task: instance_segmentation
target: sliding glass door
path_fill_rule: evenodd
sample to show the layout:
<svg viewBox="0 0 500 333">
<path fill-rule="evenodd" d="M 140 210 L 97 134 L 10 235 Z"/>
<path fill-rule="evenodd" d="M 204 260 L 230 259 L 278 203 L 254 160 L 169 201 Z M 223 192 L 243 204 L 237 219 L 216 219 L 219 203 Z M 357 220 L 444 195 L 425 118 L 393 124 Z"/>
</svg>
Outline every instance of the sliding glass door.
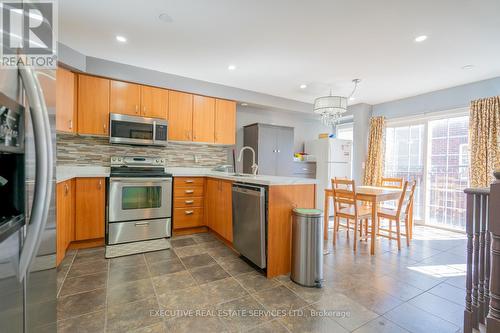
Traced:
<svg viewBox="0 0 500 333">
<path fill-rule="evenodd" d="M 386 177 L 400 177 L 410 181 L 416 181 L 416 188 L 414 206 L 414 218 L 421 221 L 424 217 L 424 193 L 423 188 L 424 178 L 424 157 L 425 127 L 421 124 L 405 126 L 388 127 L 386 131 L 385 169 L 384 173 Z"/>
<path fill-rule="evenodd" d="M 468 116 L 451 116 L 414 119 L 408 121 L 400 120 L 396 123 L 388 125 L 386 131 L 385 158 L 384 173 L 385 177 L 401 177 L 407 180 L 417 182 L 414 207 L 415 220 L 428 224 L 457 229 L 463 229 L 465 225 L 465 196 L 462 190 L 468 186 Z"/>
<path fill-rule="evenodd" d="M 464 116 L 432 121 L 429 122 L 429 140 L 428 168 L 427 179 L 428 183 L 426 223 L 461 229 L 465 228 L 465 196 L 463 191 L 468 185 L 468 117 Z"/>
</svg>

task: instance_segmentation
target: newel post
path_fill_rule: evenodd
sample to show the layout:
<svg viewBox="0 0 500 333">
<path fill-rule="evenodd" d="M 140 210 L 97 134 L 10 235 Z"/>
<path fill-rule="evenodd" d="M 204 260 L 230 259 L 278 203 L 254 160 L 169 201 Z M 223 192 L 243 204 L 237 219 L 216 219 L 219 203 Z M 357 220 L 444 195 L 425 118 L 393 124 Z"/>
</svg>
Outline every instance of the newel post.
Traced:
<svg viewBox="0 0 500 333">
<path fill-rule="evenodd" d="M 491 186 L 489 206 L 489 225 L 491 246 L 490 255 L 491 264 L 490 271 L 490 295 L 489 310 L 486 322 L 486 333 L 493 333 L 500 332 L 500 171 L 495 172 L 496 181 Z"/>
</svg>

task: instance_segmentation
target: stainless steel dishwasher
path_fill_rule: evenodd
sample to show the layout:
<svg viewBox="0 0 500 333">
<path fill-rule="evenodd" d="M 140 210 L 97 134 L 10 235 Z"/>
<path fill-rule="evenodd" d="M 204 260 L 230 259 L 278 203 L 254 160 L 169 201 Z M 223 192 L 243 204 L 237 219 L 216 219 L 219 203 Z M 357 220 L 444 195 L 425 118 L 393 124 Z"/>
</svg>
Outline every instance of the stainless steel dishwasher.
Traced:
<svg viewBox="0 0 500 333">
<path fill-rule="evenodd" d="M 266 241 L 267 235 L 266 220 L 266 188 L 262 186 L 239 183 L 232 184 L 233 234 L 233 246 L 240 254 L 262 269 L 266 267 Z"/>
</svg>

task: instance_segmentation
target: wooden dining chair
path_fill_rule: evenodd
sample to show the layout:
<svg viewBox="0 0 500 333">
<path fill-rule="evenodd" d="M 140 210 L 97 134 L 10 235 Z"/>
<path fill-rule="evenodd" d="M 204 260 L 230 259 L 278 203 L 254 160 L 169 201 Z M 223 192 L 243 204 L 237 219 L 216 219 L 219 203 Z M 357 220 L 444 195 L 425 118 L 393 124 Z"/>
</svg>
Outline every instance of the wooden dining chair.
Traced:
<svg viewBox="0 0 500 333">
<path fill-rule="evenodd" d="M 416 180 L 411 183 L 405 181 L 402 188 L 402 192 L 397 204 L 397 208 L 393 209 L 384 207 L 379 208 L 377 212 L 378 224 L 380 226 L 380 220 L 383 219 L 388 220 L 389 224 L 389 229 L 379 227 L 377 234 L 382 237 L 388 238 L 392 240 L 397 240 L 398 251 L 401 249 L 401 235 L 405 236 L 407 245 L 410 246 L 411 233 L 410 228 L 410 208 L 412 204 L 416 185 Z M 401 225 L 403 222 L 405 226 L 405 233 L 401 232 Z M 394 221 L 396 228 L 395 232 L 392 229 L 392 224 Z M 380 231 L 386 232 L 388 234 L 380 233 Z M 397 235 L 394 238 L 394 232 Z"/>
<path fill-rule="evenodd" d="M 359 229 L 360 237 L 362 236 L 363 222 L 365 222 L 365 231 L 367 234 L 368 226 L 368 219 L 371 219 L 371 208 L 364 206 L 358 204 L 355 186 L 355 181 L 350 179 L 344 179 L 334 178 L 332 181 L 332 186 L 334 206 L 334 218 L 333 241 L 333 245 L 335 245 L 338 231 L 340 226 L 347 228 L 347 235 L 349 238 L 349 230 L 354 229 L 354 241 L 353 250 L 356 251 L 357 245 L 357 234 Z M 342 218 L 346 219 L 346 225 L 340 225 L 340 219 Z M 352 219 L 354 222 L 354 227 L 351 229 L 350 222 Z"/>
<path fill-rule="evenodd" d="M 391 188 L 401 189 L 403 188 L 404 180 L 403 178 L 397 177 L 382 177 L 381 180 L 381 185 L 382 187 Z"/>
<path fill-rule="evenodd" d="M 404 180 L 402 177 L 382 177 L 381 180 L 381 187 L 383 187 L 393 189 L 401 189 L 403 188 Z M 379 205 L 383 208 L 395 209 L 397 206 L 397 202 L 395 201 L 386 201 Z"/>
</svg>

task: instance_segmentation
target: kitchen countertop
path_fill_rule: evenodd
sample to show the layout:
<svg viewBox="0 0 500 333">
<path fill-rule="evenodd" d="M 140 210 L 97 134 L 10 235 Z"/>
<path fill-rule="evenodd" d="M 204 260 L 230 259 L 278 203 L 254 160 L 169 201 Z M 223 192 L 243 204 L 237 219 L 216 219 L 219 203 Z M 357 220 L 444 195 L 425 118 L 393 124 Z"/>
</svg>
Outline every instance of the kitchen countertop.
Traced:
<svg viewBox="0 0 500 333">
<path fill-rule="evenodd" d="M 236 176 L 223 172 L 212 171 L 210 168 L 174 167 L 166 167 L 166 171 L 174 176 L 187 176 L 210 177 L 229 180 L 239 182 L 262 185 L 290 185 L 313 184 L 317 183 L 316 179 L 303 178 L 261 175 L 254 176 L 250 175 L 246 176 Z M 110 171 L 110 167 L 94 166 L 70 165 L 65 165 L 56 167 L 56 178 L 58 183 L 76 177 L 109 177 Z"/>
<path fill-rule="evenodd" d="M 56 166 L 56 178 L 57 182 L 60 182 L 68 180 L 72 178 L 80 177 L 84 178 L 93 177 L 109 177 L 110 173 L 110 167 L 95 166 L 75 165 L 63 165 L 61 166 Z"/>
</svg>

